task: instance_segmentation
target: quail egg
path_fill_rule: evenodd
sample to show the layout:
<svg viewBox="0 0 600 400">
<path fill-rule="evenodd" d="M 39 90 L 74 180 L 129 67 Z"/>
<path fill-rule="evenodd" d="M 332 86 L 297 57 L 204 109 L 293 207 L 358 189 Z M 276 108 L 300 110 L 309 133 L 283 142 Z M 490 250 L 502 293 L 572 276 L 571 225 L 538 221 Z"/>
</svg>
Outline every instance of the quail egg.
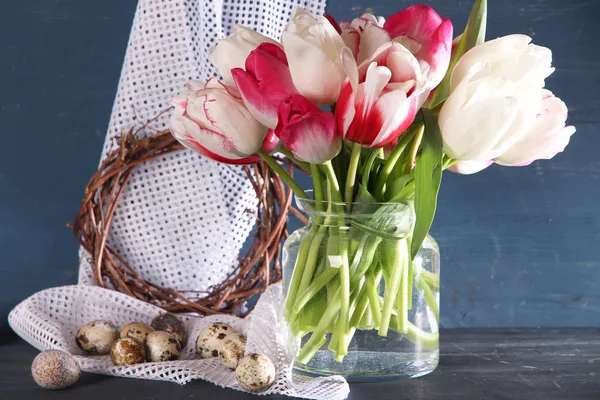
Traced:
<svg viewBox="0 0 600 400">
<path fill-rule="evenodd" d="M 185 346 L 186 340 L 186 334 L 184 325 L 182 321 L 178 318 L 172 314 L 166 313 L 158 316 L 151 322 L 151 326 L 154 330 L 159 331 L 165 331 L 173 334 L 182 347 Z"/>
<path fill-rule="evenodd" d="M 114 365 L 117 366 L 123 366 L 139 364 L 144 362 L 146 354 L 143 343 L 136 339 L 129 337 L 126 337 L 116 340 L 111 349 L 110 355 Z"/>
<path fill-rule="evenodd" d="M 236 378 L 241 387 L 250 392 L 256 393 L 264 391 L 272 385 L 275 377 L 275 369 L 271 360 L 263 354 L 252 354 L 244 357 L 240 360 L 236 369 Z"/>
<path fill-rule="evenodd" d="M 215 323 L 204 329 L 197 338 L 196 345 L 196 350 L 201 358 L 209 358 L 218 357 L 221 346 L 225 339 L 232 339 L 230 338 L 241 340 L 240 335 L 229 325 L 221 323 Z"/>
<path fill-rule="evenodd" d="M 240 338 L 235 338 L 233 335 L 230 339 L 225 339 L 221 345 L 219 352 L 219 358 L 222 364 L 232 369 L 236 368 L 240 359 L 244 356 L 245 348 L 245 342 Z"/>
<path fill-rule="evenodd" d="M 113 324 L 107 321 L 97 320 L 87 324 L 80 328 L 76 335 L 76 341 L 78 346 L 84 351 L 93 355 L 105 355 L 110 353 L 112 344 L 119 338 L 119 333 Z"/>
<path fill-rule="evenodd" d="M 120 336 L 122 338 L 126 337 L 130 337 L 138 340 L 143 343 L 145 341 L 146 337 L 150 332 L 154 331 L 154 329 L 146 324 L 141 322 L 133 322 L 127 324 L 121 329 Z"/>
<path fill-rule="evenodd" d="M 44 388 L 56 390 L 66 388 L 77 382 L 81 373 L 79 365 L 71 355 L 63 351 L 57 350 L 46 350 L 37 355 L 33 361 L 31 371 L 33 378 L 38 385 Z"/>
<path fill-rule="evenodd" d="M 173 334 L 163 331 L 155 331 L 149 333 L 146 338 L 146 342 L 145 342 L 147 357 L 148 361 L 156 362 L 177 360 L 180 356 L 181 348 L 180 344 Z"/>
</svg>

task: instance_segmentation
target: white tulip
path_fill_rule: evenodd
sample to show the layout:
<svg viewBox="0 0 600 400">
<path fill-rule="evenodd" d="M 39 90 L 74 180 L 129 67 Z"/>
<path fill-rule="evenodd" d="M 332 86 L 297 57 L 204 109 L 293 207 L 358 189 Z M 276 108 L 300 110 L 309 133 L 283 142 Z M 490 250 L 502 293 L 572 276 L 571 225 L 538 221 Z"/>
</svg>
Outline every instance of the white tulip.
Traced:
<svg viewBox="0 0 600 400">
<path fill-rule="evenodd" d="M 235 25 L 231 34 L 219 42 L 209 50 L 209 57 L 214 66 L 222 76 L 225 83 L 231 86 L 235 86 L 231 71 L 234 68 L 244 68 L 246 59 L 251 52 L 262 43 L 270 43 L 277 44 L 277 42 L 249 28 L 239 25 Z"/>
<path fill-rule="evenodd" d="M 316 104 L 325 105 L 335 103 L 339 94 L 346 76 L 342 67 L 340 58 L 341 52 L 345 45 L 341 37 L 327 19 L 321 16 L 315 17 L 302 8 L 296 8 L 293 12 L 290 22 L 282 34 L 281 40 L 288 62 L 293 82 L 298 92 Z"/>
<path fill-rule="evenodd" d="M 550 158 L 564 149 L 575 130 L 574 126 L 565 127 L 567 109 L 562 101 L 543 88 L 545 78 L 552 73 L 550 49 L 528 44 L 530 39 L 522 35 L 512 35 L 476 46 L 462 57 L 457 64 L 452 76 L 451 93 L 440 112 L 439 123 L 444 143 L 444 150 L 449 157 L 460 161 L 452 169 L 460 173 L 474 173 L 490 165 L 492 161 L 504 165 L 526 165 L 537 159 Z"/>
<path fill-rule="evenodd" d="M 491 77 L 502 77 L 510 80 L 518 85 L 544 87 L 545 79 L 553 73 L 555 69 L 551 66 L 552 60 L 552 53 L 550 49 L 530 43 L 532 39 L 526 35 L 514 34 L 486 42 L 476 46 L 461 57 L 453 70 L 451 81 L 451 88 L 454 89 L 467 75 L 472 66 L 480 62 L 487 63 L 491 67 L 481 71 L 476 78 Z"/>
</svg>

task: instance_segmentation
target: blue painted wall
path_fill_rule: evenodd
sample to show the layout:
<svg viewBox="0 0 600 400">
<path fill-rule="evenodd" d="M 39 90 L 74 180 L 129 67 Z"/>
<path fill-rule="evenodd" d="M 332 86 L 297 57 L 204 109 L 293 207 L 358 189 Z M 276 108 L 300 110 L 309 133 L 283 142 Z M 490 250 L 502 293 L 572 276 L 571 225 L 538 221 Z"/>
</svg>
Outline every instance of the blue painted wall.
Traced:
<svg viewBox="0 0 600 400">
<path fill-rule="evenodd" d="M 478 326 L 597 326 L 600 322 L 600 132 L 600 46 L 600 0 L 489 0 L 488 38 L 514 33 L 531 34 L 536 43 L 553 49 L 557 71 L 548 81 L 548 86 L 570 106 L 570 122 L 579 128 L 567 151 L 553 159 L 520 169 L 495 167 L 473 176 L 444 175 L 438 214 L 432 230 L 442 250 L 442 324 L 447 327 Z M 75 214 L 87 179 L 95 170 L 108 121 L 136 1 L 24 0 L 1 2 L 0 13 L 0 173 L 0 330 L 7 329 L 5 315 L 18 301 L 43 288 L 75 282 L 77 271 L 77 244 L 65 225 Z M 328 11 L 339 19 L 351 19 L 370 7 L 376 14 L 387 15 L 414 2 L 397 0 L 329 1 Z M 425 2 L 453 21 L 457 31 L 463 28 L 472 1 L 438 0 Z"/>
</svg>

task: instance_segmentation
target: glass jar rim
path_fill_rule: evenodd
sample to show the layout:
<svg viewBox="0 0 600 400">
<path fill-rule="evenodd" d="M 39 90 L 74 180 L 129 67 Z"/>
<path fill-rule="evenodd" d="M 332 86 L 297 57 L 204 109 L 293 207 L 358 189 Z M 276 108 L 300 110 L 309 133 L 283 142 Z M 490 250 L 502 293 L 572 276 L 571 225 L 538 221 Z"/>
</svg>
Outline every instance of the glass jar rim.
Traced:
<svg viewBox="0 0 600 400">
<path fill-rule="evenodd" d="M 384 206 L 388 206 L 388 210 L 384 214 L 391 215 L 410 214 L 414 219 L 414 210 L 409 201 L 379 202 L 341 202 L 322 200 L 315 200 L 311 198 L 303 198 L 296 195 L 295 200 L 297 206 L 300 211 L 309 216 L 338 216 L 343 214 L 347 218 L 364 218 L 372 216 L 375 211 L 371 212 L 347 212 L 347 210 L 354 210 L 356 206 L 364 206 L 369 205 L 375 210 L 379 210 Z M 390 205 L 404 206 L 393 211 L 389 207 Z M 306 190 L 305 193 L 310 197 L 312 197 L 313 190 Z M 329 205 L 343 211 L 327 210 Z"/>
</svg>

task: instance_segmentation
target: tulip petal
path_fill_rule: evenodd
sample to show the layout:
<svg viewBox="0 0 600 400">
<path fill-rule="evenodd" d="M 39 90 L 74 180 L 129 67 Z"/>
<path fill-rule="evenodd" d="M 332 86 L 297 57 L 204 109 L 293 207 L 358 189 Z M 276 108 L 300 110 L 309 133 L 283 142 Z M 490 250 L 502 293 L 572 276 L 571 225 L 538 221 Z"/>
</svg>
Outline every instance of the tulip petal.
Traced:
<svg viewBox="0 0 600 400">
<path fill-rule="evenodd" d="M 388 31 L 393 38 L 400 36 L 406 35 L 422 43 L 421 38 L 430 38 L 434 36 L 439 26 L 442 22 L 442 19 L 434 9 L 428 6 L 422 4 L 418 4 L 409 7 L 388 17 L 384 25 L 384 29 Z"/>
<path fill-rule="evenodd" d="M 420 96 L 420 92 L 414 92 L 408 99 L 404 91 L 392 91 L 380 97 L 373 113 L 380 116 L 386 122 L 382 125 L 378 134 L 369 147 L 381 147 L 397 139 L 411 125 L 415 118 L 416 114 L 420 107 L 419 100 Z"/>
<path fill-rule="evenodd" d="M 256 153 L 262 143 L 266 129 L 262 129 L 258 123 L 252 116 L 250 112 L 238 102 L 223 92 L 211 91 L 205 95 L 203 107 L 205 114 L 215 129 L 210 131 L 227 132 L 227 138 L 231 143 L 231 145 L 236 151 L 246 155 Z M 248 140 L 248 132 L 262 131 L 262 135 L 260 141 L 252 140 Z"/>
<path fill-rule="evenodd" d="M 336 107 L 336 114 L 338 129 L 341 136 L 345 139 L 346 135 L 355 115 L 355 95 L 351 83 L 347 79 L 340 93 Z"/>
<path fill-rule="evenodd" d="M 207 148 L 203 146 L 189 134 L 183 139 L 178 138 L 178 140 L 188 148 L 206 156 L 218 162 L 235 165 L 240 165 L 251 164 L 256 163 L 261 161 L 261 157 L 257 155 L 253 155 L 246 157 L 233 159 L 224 157 L 207 149 Z M 230 157 L 230 154 L 227 155 Z"/>
<path fill-rule="evenodd" d="M 513 165 L 518 166 L 527 165 L 537 159 L 550 159 L 555 155 L 563 151 L 570 141 L 570 136 L 576 132 L 573 126 L 565 126 L 567 107 L 559 98 L 552 97 L 544 100 L 544 111 L 537 117 L 535 122 L 531 128 L 521 134 L 519 140 L 515 141 L 511 148 L 495 159 L 495 162 L 502 165 Z"/>
<path fill-rule="evenodd" d="M 240 68 L 232 69 L 232 75 L 240 93 L 244 103 L 252 115 L 262 124 L 270 128 L 274 128 L 277 123 L 277 114 L 276 107 L 265 99 L 261 93 L 259 86 L 255 79 L 247 72 Z"/>
<path fill-rule="evenodd" d="M 352 28 L 347 28 L 342 31 L 341 36 L 343 40 L 346 45 L 351 51 L 355 59 L 359 52 L 359 46 L 361 37 L 359 32 Z"/>
<path fill-rule="evenodd" d="M 282 41 L 288 61 L 293 82 L 299 93 L 306 97 L 317 104 L 323 105 L 332 104 L 337 100 L 344 78 L 344 73 L 340 64 L 329 58 L 323 50 L 299 36 L 290 32 L 284 32 L 282 35 Z"/>
<path fill-rule="evenodd" d="M 453 172 L 466 175 L 471 174 L 477 173 L 493 164 L 493 161 L 489 160 L 490 161 L 476 161 L 470 160 L 468 161 L 460 161 L 455 164 L 448 169 Z"/>
<path fill-rule="evenodd" d="M 388 33 L 384 29 L 370 23 L 365 26 L 364 31 L 360 34 L 359 49 L 357 56 L 357 63 L 359 64 L 371 57 L 380 46 L 390 41 L 391 39 Z"/>
<path fill-rule="evenodd" d="M 356 94 L 355 101 L 356 114 L 347 134 L 348 139 L 354 142 L 365 144 L 371 143 L 374 137 L 376 137 L 385 121 L 380 113 L 372 113 L 372 109 L 375 105 L 379 96 L 391 78 L 391 72 L 387 67 L 379 66 L 373 61 L 367 71 L 365 82 L 359 85 L 359 89 Z"/>
<path fill-rule="evenodd" d="M 340 139 L 336 134 L 335 117 L 332 113 L 325 113 L 302 118 L 300 121 L 286 127 L 279 134 L 280 138 L 286 145 L 300 160 L 311 163 L 318 164 L 331 159 L 341 150 L 342 143 Z"/>
<path fill-rule="evenodd" d="M 517 101 L 513 98 L 496 97 L 483 100 L 464 108 L 460 111 L 454 113 L 440 125 L 444 142 L 444 148 L 449 157 L 460 160 L 476 160 L 483 161 L 491 159 L 489 155 L 496 144 L 500 141 L 515 119 L 517 112 Z"/>
</svg>

